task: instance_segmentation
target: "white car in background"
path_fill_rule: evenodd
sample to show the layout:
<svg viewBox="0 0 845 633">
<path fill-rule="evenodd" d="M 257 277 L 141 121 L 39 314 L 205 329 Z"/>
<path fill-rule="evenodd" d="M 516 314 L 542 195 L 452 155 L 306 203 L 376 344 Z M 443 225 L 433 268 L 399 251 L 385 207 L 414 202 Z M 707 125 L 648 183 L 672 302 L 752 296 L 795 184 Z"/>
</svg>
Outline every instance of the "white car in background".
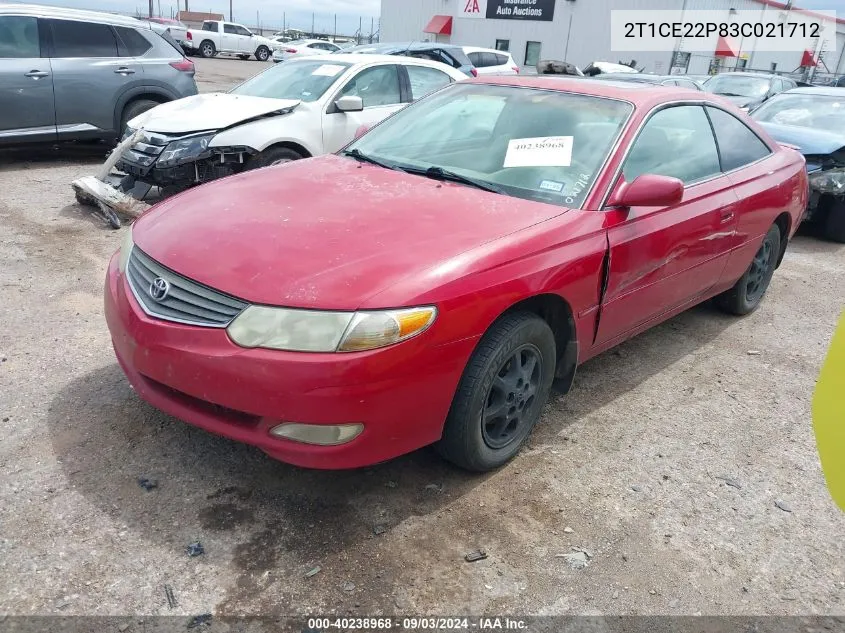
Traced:
<svg viewBox="0 0 845 633">
<path fill-rule="evenodd" d="M 461 47 L 475 67 L 479 75 L 515 75 L 520 73 L 520 67 L 515 62 L 509 52 L 492 49 L 468 46 Z"/>
<path fill-rule="evenodd" d="M 352 140 L 361 126 L 373 126 L 408 103 L 447 84 L 467 78 L 465 74 L 444 64 L 421 59 L 378 55 L 338 54 L 329 56 L 302 57 L 269 68 L 226 93 L 201 94 L 160 105 L 129 121 L 125 139 L 130 139 L 115 166 L 132 180 L 127 191 L 139 183 L 153 186 L 182 188 L 248 170 L 338 151 Z"/>
<path fill-rule="evenodd" d="M 279 47 L 273 53 L 273 62 L 278 63 L 295 57 L 321 55 L 324 54 L 335 53 L 341 50 L 341 47 L 328 41 L 315 39 L 302 39 L 292 41 L 285 43 L 279 43 Z"/>
</svg>

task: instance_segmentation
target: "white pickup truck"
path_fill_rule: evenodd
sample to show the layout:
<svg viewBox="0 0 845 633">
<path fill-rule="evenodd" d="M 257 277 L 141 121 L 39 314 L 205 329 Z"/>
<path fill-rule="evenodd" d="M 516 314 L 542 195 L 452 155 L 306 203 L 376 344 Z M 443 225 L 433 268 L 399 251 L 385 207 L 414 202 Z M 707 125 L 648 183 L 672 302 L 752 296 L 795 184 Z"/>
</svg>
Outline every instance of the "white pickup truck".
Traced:
<svg viewBox="0 0 845 633">
<path fill-rule="evenodd" d="M 221 53 L 237 56 L 245 60 L 254 55 L 259 61 L 268 61 L 275 49 L 279 48 L 281 44 L 264 37 L 254 34 L 242 25 L 223 21 L 205 21 L 201 30 L 191 29 L 187 31 L 186 38 L 182 43 L 183 48 L 190 54 L 198 54 L 202 57 L 209 58 Z"/>
</svg>

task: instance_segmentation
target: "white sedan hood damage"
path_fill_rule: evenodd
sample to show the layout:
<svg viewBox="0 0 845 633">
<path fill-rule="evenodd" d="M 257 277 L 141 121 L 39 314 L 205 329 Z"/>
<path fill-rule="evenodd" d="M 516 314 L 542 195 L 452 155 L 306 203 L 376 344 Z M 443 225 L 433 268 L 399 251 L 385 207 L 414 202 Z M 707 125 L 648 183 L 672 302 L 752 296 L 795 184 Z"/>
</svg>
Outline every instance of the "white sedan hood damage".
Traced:
<svg viewBox="0 0 845 633">
<path fill-rule="evenodd" d="M 142 127 L 147 131 L 168 134 L 188 134 L 193 132 L 222 130 L 247 121 L 275 113 L 290 111 L 301 103 L 297 100 L 264 98 L 226 93 L 211 93 L 197 95 L 162 104 L 131 120 L 129 126 L 136 129 Z"/>
</svg>

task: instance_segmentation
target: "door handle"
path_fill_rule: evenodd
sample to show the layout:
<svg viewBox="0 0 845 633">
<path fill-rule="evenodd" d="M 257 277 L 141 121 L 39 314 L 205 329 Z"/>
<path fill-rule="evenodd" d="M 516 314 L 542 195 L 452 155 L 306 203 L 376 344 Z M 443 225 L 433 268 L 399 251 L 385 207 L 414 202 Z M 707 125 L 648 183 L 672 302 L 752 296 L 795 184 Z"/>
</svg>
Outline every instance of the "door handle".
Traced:
<svg viewBox="0 0 845 633">
<path fill-rule="evenodd" d="M 49 76 L 48 72 L 36 70 L 33 70 L 25 74 L 25 76 L 36 79 L 43 78 Z"/>
<path fill-rule="evenodd" d="M 736 214 L 732 211 L 722 211 L 720 217 L 720 224 L 726 224 L 733 220 Z"/>
<path fill-rule="evenodd" d="M 135 71 L 126 67 L 121 67 L 113 71 L 117 74 L 126 75 L 135 74 Z"/>
</svg>

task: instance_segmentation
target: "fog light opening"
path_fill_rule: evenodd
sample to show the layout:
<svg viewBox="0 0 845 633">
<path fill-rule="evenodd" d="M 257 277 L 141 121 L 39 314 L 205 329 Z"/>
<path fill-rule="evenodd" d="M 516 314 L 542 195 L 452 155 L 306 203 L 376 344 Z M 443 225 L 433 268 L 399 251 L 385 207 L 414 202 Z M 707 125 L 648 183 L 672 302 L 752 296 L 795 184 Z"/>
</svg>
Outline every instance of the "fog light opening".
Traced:
<svg viewBox="0 0 845 633">
<path fill-rule="evenodd" d="M 364 429 L 363 424 L 321 425 L 294 423 L 286 423 L 273 427 L 270 431 L 270 435 L 306 444 L 326 446 L 334 446 L 348 443 L 357 437 Z"/>
</svg>

